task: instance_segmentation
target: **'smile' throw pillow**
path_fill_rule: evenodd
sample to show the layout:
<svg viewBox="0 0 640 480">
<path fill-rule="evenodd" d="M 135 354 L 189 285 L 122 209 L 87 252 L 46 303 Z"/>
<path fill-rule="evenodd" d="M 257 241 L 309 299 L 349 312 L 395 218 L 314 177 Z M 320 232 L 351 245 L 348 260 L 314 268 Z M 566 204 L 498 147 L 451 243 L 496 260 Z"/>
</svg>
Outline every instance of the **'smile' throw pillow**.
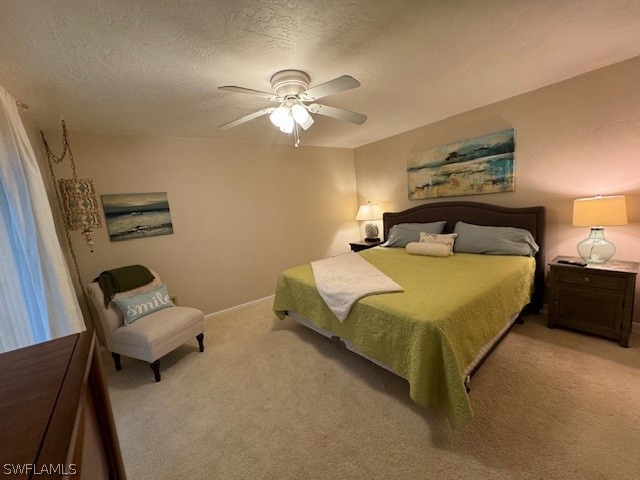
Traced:
<svg viewBox="0 0 640 480">
<path fill-rule="evenodd" d="M 141 317 L 164 308 L 175 306 L 169 296 L 167 289 L 165 285 L 161 286 L 147 291 L 143 293 L 129 297 L 117 297 L 113 299 L 123 313 L 125 325 L 129 325 Z"/>
</svg>

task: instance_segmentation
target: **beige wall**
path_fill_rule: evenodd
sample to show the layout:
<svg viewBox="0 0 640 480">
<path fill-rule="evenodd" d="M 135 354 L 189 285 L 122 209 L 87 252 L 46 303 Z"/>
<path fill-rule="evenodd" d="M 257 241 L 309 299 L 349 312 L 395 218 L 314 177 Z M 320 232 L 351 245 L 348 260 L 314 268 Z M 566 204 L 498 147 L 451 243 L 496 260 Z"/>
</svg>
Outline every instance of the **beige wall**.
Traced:
<svg viewBox="0 0 640 480">
<path fill-rule="evenodd" d="M 452 142 L 510 128 L 516 128 L 516 192 L 507 193 L 447 198 L 430 201 L 461 200 L 485 202 L 508 206 L 543 205 L 547 207 L 548 230 L 546 256 L 549 261 L 557 255 L 576 255 L 575 244 L 588 235 L 588 228 L 571 227 L 572 199 L 599 194 L 623 194 L 627 196 L 629 226 L 605 228 L 606 236 L 617 245 L 616 259 L 640 261 L 640 81 L 640 57 L 466 113 L 355 149 L 356 178 L 359 202 L 371 200 L 381 204 L 383 210 L 396 212 L 427 201 L 408 201 L 407 190 L 406 161 L 409 153 Z M 636 295 L 636 322 L 640 315 L 640 296 Z"/>
<path fill-rule="evenodd" d="M 197 307 L 208 314 L 273 294 L 278 274 L 285 268 L 348 250 L 348 242 L 358 237 L 358 224 L 353 220 L 357 210 L 353 150 L 225 142 L 212 140 L 85 133 L 70 131 L 69 135 L 79 177 L 93 178 L 98 195 L 122 193 L 167 192 L 175 234 L 117 242 L 109 242 L 106 226 L 95 233 L 95 253 L 90 253 L 79 232 L 72 232 L 73 243 L 83 280 L 88 283 L 103 270 L 134 263 L 149 265 L 158 272 L 181 304 Z M 60 131 L 47 131 L 47 138 L 58 154 Z M 65 161 L 54 169 L 58 177 L 69 176 L 69 161 Z"/>
</svg>

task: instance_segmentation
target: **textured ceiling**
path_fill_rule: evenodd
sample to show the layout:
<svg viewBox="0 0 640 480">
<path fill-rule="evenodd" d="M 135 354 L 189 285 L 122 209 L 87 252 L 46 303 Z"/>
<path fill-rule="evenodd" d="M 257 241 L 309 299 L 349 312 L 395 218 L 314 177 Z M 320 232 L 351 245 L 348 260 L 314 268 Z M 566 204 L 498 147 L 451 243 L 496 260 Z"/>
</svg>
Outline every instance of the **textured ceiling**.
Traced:
<svg viewBox="0 0 640 480">
<path fill-rule="evenodd" d="M 316 115 L 316 123 L 302 135 L 302 145 L 356 147 L 478 107 L 640 55 L 640 0 L 470 0 L 466 1 L 320 0 L 189 0 L 1 0 L 0 5 L 0 85 L 30 107 L 29 115 L 38 127 L 57 128 L 63 116 L 70 130 L 212 138 L 249 142 L 292 143 L 289 137 L 275 129 L 265 116 L 230 130 L 219 130 L 217 126 L 273 104 L 261 98 L 216 90 L 220 85 L 236 85 L 268 92 L 270 75 L 282 69 L 300 69 L 310 74 L 312 87 L 344 74 L 354 76 L 363 86 L 323 98 L 321 103 L 367 114 L 367 123 L 358 126 Z"/>
</svg>

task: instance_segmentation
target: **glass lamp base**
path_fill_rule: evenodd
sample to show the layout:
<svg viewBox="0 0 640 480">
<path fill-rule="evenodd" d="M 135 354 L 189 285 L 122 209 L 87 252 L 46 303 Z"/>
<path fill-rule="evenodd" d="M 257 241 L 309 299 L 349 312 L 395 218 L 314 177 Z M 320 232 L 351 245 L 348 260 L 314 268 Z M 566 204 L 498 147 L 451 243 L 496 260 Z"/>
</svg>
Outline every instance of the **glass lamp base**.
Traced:
<svg viewBox="0 0 640 480">
<path fill-rule="evenodd" d="M 367 239 L 371 239 L 376 238 L 378 237 L 379 231 L 378 226 L 374 223 L 367 223 L 365 226 L 365 232 Z"/>
<path fill-rule="evenodd" d="M 578 243 L 577 248 L 578 253 L 585 262 L 593 264 L 602 264 L 608 262 L 613 256 L 616 250 L 615 245 L 604 237 L 604 228 L 600 227 L 592 227 L 588 238 Z"/>
</svg>

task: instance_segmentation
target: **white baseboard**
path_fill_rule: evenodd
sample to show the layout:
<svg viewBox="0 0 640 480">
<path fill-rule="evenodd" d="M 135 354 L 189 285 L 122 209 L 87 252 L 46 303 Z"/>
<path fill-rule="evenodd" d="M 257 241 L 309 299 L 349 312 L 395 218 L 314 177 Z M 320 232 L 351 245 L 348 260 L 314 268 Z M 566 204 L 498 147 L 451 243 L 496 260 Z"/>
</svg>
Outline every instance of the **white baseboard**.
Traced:
<svg viewBox="0 0 640 480">
<path fill-rule="evenodd" d="M 258 299 L 242 304 L 219 311 L 207 314 L 203 317 L 207 320 L 215 318 L 235 311 L 244 309 L 255 305 L 266 300 L 270 299 L 274 299 L 275 295 L 272 295 Z"/>
</svg>

